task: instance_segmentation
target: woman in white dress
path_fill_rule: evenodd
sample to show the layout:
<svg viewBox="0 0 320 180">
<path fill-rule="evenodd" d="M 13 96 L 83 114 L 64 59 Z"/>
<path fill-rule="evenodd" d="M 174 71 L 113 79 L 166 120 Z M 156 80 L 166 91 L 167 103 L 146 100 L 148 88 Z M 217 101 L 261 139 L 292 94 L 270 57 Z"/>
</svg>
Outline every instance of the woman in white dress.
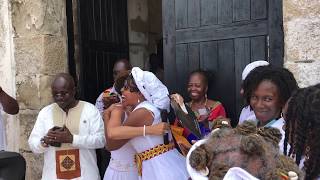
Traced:
<svg viewBox="0 0 320 180">
<path fill-rule="evenodd" d="M 122 104 L 127 107 L 129 106 L 135 108 L 121 127 L 118 119 L 118 127 L 113 127 L 111 130 L 113 135 L 108 137 L 108 148 L 113 150 L 118 148 L 125 144 L 127 140 L 114 140 L 117 139 L 128 139 L 128 133 L 120 133 L 118 132 L 123 131 L 130 126 L 143 128 L 143 132 L 142 136 L 133 138 L 129 141 L 135 150 L 136 152 L 136 162 L 140 179 L 147 180 L 181 180 L 185 180 L 189 178 L 189 176 L 186 170 L 185 159 L 174 147 L 174 143 L 164 144 L 164 140 L 162 135 L 148 135 L 147 132 L 148 131 L 147 126 L 154 125 L 161 123 L 160 110 L 161 109 L 169 110 L 170 102 L 167 89 L 153 73 L 147 71 L 143 71 L 139 68 L 136 67 L 132 69 L 131 74 L 127 79 L 124 87 L 122 91 Z M 171 134 L 169 131 L 169 140 L 173 140 Z M 113 141 L 109 141 L 109 139 L 113 139 Z"/>
<path fill-rule="evenodd" d="M 137 168 L 135 164 L 134 159 L 136 152 L 132 145 L 128 142 L 120 148 L 116 150 L 110 151 L 111 157 L 109 165 L 104 176 L 104 180 L 138 180 L 138 173 Z M 146 126 L 146 134 L 157 135 L 162 135 L 165 129 L 169 129 L 167 128 L 165 122 L 154 126 Z M 135 127 L 126 127 L 125 132 L 127 138 L 132 138 L 137 136 L 141 136 L 143 133 L 143 128 Z M 122 111 L 118 109 L 117 110 L 113 110 L 111 118 L 121 118 L 115 114 Z M 110 130 L 114 126 L 112 123 L 114 122 L 106 122 L 106 131 Z M 112 140 L 107 137 L 107 142 Z"/>
<path fill-rule="evenodd" d="M 105 112 L 104 120 L 105 122 L 105 131 L 107 142 L 112 141 L 109 137 L 116 135 L 117 133 L 121 133 L 126 134 L 126 138 L 131 138 L 143 135 L 144 130 L 146 131 L 145 133 L 152 135 L 163 135 L 165 130 L 169 129 L 169 125 L 166 123 L 160 123 L 154 126 L 148 126 L 144 128 L 142 127 L 126 127 L 124 132 L 118 131 L 114 134 L 112 130 L 113 126 L 118 126 L 122 124 L 127 118 L 127 114 L 131 111 L 122 107 L 121 104 L 117 104 L 112 107 L 107 109 Z M 111 157 L 109 165 L 104 176 L 104 180 L 138 180 L 138 172 L 134 161 L 134 157 L 136 153 L 135 149 L 134 149 L 130 143 L 126 143 L 120 148 L 111 152 Z M 123 85 L 125 79 L 121 78 L 116 79 L 115 88 L 119 93 Z M 116 119 L 116 121 L 109 120 L 111 119 Z M 121 119 L 121 121 L 118 120 Z"/>
</svg>

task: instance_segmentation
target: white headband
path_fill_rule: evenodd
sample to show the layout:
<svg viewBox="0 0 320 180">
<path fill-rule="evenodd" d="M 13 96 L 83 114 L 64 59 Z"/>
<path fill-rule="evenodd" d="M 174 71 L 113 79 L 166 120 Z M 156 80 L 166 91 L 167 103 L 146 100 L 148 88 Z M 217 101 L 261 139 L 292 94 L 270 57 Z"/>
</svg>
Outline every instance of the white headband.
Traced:
<svg viewBox="0 0 320 180">
<path fill-rule="evenodd" d="M 251 71 L 257 67 L 262 66 L 267 66 L 270 64 L 266 61 L 262 60 L 257 60 L 259 61 L 255 61 L 247 65 L 246 66 L 243 71 L 242 74 L 242 80 L 246 80 L 245 79 Z"/>
</svg>

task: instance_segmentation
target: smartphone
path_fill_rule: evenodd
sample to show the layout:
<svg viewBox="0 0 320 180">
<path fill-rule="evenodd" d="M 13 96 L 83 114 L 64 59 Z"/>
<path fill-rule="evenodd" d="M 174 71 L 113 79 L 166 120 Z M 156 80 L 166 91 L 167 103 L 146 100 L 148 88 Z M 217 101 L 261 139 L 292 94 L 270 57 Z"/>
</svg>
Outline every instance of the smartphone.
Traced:
<svg viewBox="0 0 320 180">
<path fill-rule="evenodd" d="M 63 127 L 55 126 L 51 129 L 54 131 L 63 131 Z"/>
<path fill-rule="evenodd" d="M 55 126 L 51 129 L 54 131 L 63 131 L 63 127 Z M 61 147 L 61 143 L 59 142 L 53 142 L 48 145 L 50 145 L 56 147 Z"/>
</svg>

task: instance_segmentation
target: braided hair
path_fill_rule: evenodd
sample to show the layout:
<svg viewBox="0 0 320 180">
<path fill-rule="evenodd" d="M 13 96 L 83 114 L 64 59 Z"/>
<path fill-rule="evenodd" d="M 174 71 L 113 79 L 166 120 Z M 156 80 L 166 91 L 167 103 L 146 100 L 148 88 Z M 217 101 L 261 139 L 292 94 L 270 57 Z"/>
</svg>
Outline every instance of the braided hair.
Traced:
<svg viewBox="0 0 320 180">
<path fill-rule="evenodd" d="M 292 96 L 288 102 L 288 109 L 286 115 L 286 133 L 284 143 L 284 152 L 287 152 L 287 146 L 289 141 L 291 146 L 289 152 L 289 156 L 295 157 L 296 163 L 299 165 L 302 159 L 305 158 L 304 165 L 303 163 L 306 174 L 306 179 L 313 179 L 317 178 L 320 174 L 320 110 L 320 84 L 317 85 L 299 89 Z"/>
<path fill-rule="evenodd" d="M 244 169 L 254 176 L 260 179 L 281 179 L 279 174 L 287 174 L 287 172 L 292 171 L 296 172 L 299 176 L 299 178 L 303 177 L 303 173 L 299 169 L 292 159 L 279 154 L 278 142 L 280 141 L 281 135 L 280 130 L 273 128 L 257 128 L 255 124 L 246 120 L 245 122 L 234 129 L 224 127 L 213 133 L 205 143 L 201 145 L 191 152 L 189 160 L 191 167 L 198 171 L 203 171 L 206 167 L 209 169 L 208 180 L 222 179 L 230 168 L 235 167 L 239 167 Z"/>
<path fill-rule="evenodd" d="M 276 85 L 278 89 L 280 101 L 280 103 L 284 105 L 291 95 L 298 87 L 297 83 L 292 73 L 288 70 L 284 68 L 279 67 L 275 67 L 268 65 L 270 66 L 262 66 L 258 67 L 251 71 L 247 77 L 244 81 L 243 86 L 244 92 L 244 96 L 246 100 L 247 104 L 250 104 L 250 100 L 251 96 L 253 93 L 258 87 L 261 82 L 266 80 L 270 81 Z"/>
</svg>

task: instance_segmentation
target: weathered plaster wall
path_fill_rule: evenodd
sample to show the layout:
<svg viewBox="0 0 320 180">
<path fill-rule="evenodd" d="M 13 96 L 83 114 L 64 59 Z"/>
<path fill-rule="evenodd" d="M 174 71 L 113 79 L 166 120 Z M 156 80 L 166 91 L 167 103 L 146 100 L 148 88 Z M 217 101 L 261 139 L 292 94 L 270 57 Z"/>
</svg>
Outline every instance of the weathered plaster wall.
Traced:
<svg viewBox="0 0 320 180">
<path fill-rule="evenodd" d="M 20 152 L 27 159 L 27 169 L 26 180 L 40 179 L 43 165 L 43 155 L 34 155 L 30 150 L 27 141 L 37 116 L 40 109 L 52 102 L 50 85 L 53 78 L 56 73 L 67 71 L 67 46 L 66 27 L 65 0 L 11 0 L 12 12 L 12 24 L 15 34 L 13 40 L 15 47 L 14 56 L 16 64 L 16 81 L 17 97 L 20 107 L 18 118 L 20 124 L 19 127 L 12 128 L 11 132 L 15 131 L 19 133 L 19 142 L 9 142 L 16 143 Z"/>
<path fill-rule="evenodd" d="M 283 0 L 283 13 L 285 41 L 285 66 L 289 68 L 294 74 L 300 86 L 303 87 L 315 84 L 320 82 L 320 0 Z"/>
<path fill-rule="evenodd" d="M 128 20 L 129 42 L 129 57 L 131 62 L 133 66 L 140 66 L 138 67 L 144 68 L 144 63 L 148 56 L 148 49 L 147 51 L 148 45 L 148 0 L 129 0 L 128 3 Z"/>
<path fill-rule="evenodd" d="M 162 0 L 129 0 L 128 3 L 128 20 L 129 42 L 129 52 L 130 60 L 133 66 L 138 66 L 145 69 L 148 69 L 148 62 L 149 54 L 156 52 L 156 45 L 157 41 L 161 38 L 162 34 L 162 16 L 161 12 Z"/>
<path fill-rule="evenodd" d="M 148 8 L 149 30 L 148 49 L 149 53 L 156 53 L 156 46 L 158 42 L 162 37 L 162 1 L 160 0 L 149 0 L 148 3 Z"/>
</svg>

